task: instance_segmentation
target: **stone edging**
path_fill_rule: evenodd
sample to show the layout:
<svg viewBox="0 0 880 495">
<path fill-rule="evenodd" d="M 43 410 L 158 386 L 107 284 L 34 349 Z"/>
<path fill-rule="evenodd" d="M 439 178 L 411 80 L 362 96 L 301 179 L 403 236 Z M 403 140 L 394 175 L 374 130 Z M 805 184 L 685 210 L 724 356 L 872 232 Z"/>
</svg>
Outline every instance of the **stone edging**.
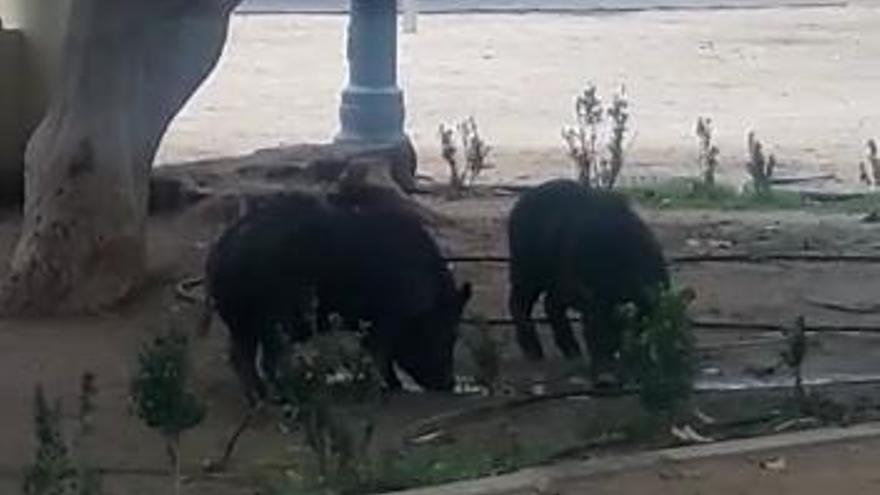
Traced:
<svg viewBox="0 0 880 495">
<path fill-rule="evenodd" d="M 598 475 L 648 467 L 671 461 L 686 461 L 802 446 L 818 445 L 880 436 L 880 421 L 847 427 L 836 427 L 692 446 L 666 449 L 625 456 L 617 456 L 575 461 L 568 461 L 554 465 L 525 469 L 506 475 L 396 492 L 392 495 L 504 495 L 534 493 L 539 486 L 576 482 Z"/>
</svg>

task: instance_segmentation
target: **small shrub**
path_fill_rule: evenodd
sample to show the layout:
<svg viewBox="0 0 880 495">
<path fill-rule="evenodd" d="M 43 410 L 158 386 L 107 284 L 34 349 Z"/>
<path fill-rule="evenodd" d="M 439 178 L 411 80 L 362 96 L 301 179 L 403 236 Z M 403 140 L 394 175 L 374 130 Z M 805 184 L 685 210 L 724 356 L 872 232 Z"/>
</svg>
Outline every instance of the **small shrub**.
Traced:
<svg viewBox="0 0 880 495">
<path fill-rule="evenodd" d="M 149 343 L 143 346 L 138 357 L 138 368 L 130 386 L 131 396 L 135 413 L 149 428 L 157 430 L 164 437 L 166 449 L 173 472 L 174 494 L 180 494 L 181 471 L 180 446 L 182 433 L 200 424 L 205 415 L 205 407 L 195 395 L 188 390 L 189 368 L 189 342 L 185 335 L 173 331 L 165 335 L 159 336 Z"/>
<path fill-rule="evenodd" d="M 90 450 L 86 444 L 94 435 L 96 430 L 95 423 L 95 415 L 97 408 L 95 404 L 97 393 L 94 374 L 87 372 L 82 375 L 80 382 L 80 391 L 78 399 L 79 406 L 77 417 L 78 428 L 73 443 L 73 451 L 77 454 L 80 485 L 80 494 L 85 495 L 98 495 L 103 493 L 102 481 L 99 472 L 91 467 L 88 454 Z"/>
<path fill-rule="evenodd" d="M 878 148 L 874 139 L 869 139 L 866 144 L 866 161 L 860 162 L 860 181 L 874 188 L 880 183 L 880 158 L 878 158 Z"/>
<path fill-rule="evenodd" d="M 771 194 L 772 184 L 772 178 L 776 164 L 776 158 L 771 154 L 765 157 L 762 143 L 756 138 L 754 131 L 749 131 L 747 138 L 747 143 L 749 159 L 746 164 L 746 168 L 752 180 L 752 186 L 756 195 L 760 197 L 767 197 Z"/>
<path fill-rule="evenodd" d="M 612 189 L 615 185 L 624 165 L 624 142 L 630 117 L 628 110 L 629 104 L 623 87 L 614 97 L 607 109 L 603 109 L 595 86 L 591 84 L 575 99 L 576 126 L 563 128 L 562 135 L 568 149 L 568 153 L 577 168 L 579 182 L 588 187 Z M 610 128 L 605 133 L 607 137 L 603 154 L 601 144 L 602 125 L 607 115 Z"/>
<path fill-rule="evenodd" d="M 440 124 L 438 133 L 441 144 L 441 154 L 444 160 L 447 164 L 450 172 L 449 185 L 454 190 L 458 190 L 464 188 L 465 175 L 461 165 L 458 161 L 458 149 L 456 143 L 456 137 L 455 128 L 444 124 Z"/>
<path fill-rule="evenodd" d="M 454 128 L 442 123 L 439 128 L 439 135 L 441 143 L 441 153 L 450 170 L 450 186 L 453 192 L 459 195 L 471 188 L 481 173 L 494 167 L 488 160 L 491 149 L 480 135 L 476 121 L 473 117 L 469 117 L 458 123 Z M 456 137 L 458 137 L 464 157 L 464 163 L 459 161 Z"/>
<path fill-rule="evenodd" d="M 26 468 L 23 479 L 22 490 L 25 495 L 100 495 L 103 491 L 99 473 L 89 465 L 84 446 L 85 439 L 94 433 L 93 414 L 95 410 L 94 399 L 97 392 L 94 386 L 94 375 L 86 373 L 81 378 L 80 405 L 77 417 L 78 428 L 69 447 L 66 442 L 62 426 L 62 403 L 57 399 L 51 407 L 41 386 L 36 387 L 34 403 L 34 420 L 37 443 L 37 451 L 33 464 Z"/>
<path fill-rule="evenodd" d="M 290 419 L 293 425 L 303 431 L 307 446 L 311 452 L 317 474 L 312 484 L 340 492 L 346 492 L 367 483 L 373 475 L 372 466 L 368 460 L 374 422 L 367 414 L 349 415 L 342 409 L 374 401 L 381 395 L 381 380 L 371 358 L 363 352 L 358 341 L 343 333 L 332 333 L 315 337 L 307 343 L 298 346 L 281 365 L 279 390 L 284 400 L 291 409 Z"/>
<path fill-rule="evenodd" d="M 645 315 L 637 315 L 632 305 L 622 308 L 625 324 L 624 343 L 621 355 L 626 379 L 639 385 L 640 401 L 647 410 L 659 416 L 672 420 L 681 414 L 691 395 L 696 369 L 696 359 L 695 340 L 687 313 L 687 308 L 695 296 L 692 290 L 686 289 L 678 292 L 664 291 L 659 293 L 654 311 Z"/>
<path fill-rule="evenodd" d="M 491 327 L 481 323 L 476 326 L 476 331 L 468 335 L 464 343 L 476 368 L 476 374 L 475 378 L 478 385 L 482 387 L 491 395 L 495 393 L 500 385 L 501 368 L 501 342 L 492 335 Z"/>
<path fill-rule="evenodd" d="M 62 414 L 60 401 L 56 401 L 53 407 L 49 405 L 41 386 L 37 386 L 35 394 L 34 419 L 38 447 L 34 462 L 31 466 L 27 468 L 24 476 L 23 491 L 24 495 L 71 495 L 77 493 L 76 486 L 76 472 L 61 430 L 61 424 Z"/>
<path fill-rule="evenodd" d="M 575 127 L 567 127 L 563 129 L 562 135 L 568 147 L 569 155 L 574 162 L 577 169 L 579 182 L 589 187 L 593 185 L 593 171 L 598 165 L 598 146 L 599 126 L 602 122 L 603 112 L 601 101 L 598 97 L 595 85 L 589 84 L 582 93 L 576 97 L 575 106 L 576 119 L 577 123 Z"/>
<path fill-rule="evenodd" d="M 697 121 L 695 132 L 699 142 L 699 149 L 698 162 L 700 173 L 700 185 L 708 190 L 714 189 L 716 184 L 716 174 L 719 166 L 718 157 L 720 151 L 717 145 L 713 144 L 713 131 L 711 119 L 699 117 Z"/>
<path fill-rule="evenodd" d="M 624 164 L 624 140 L 629 119 L 628 106 L 624 88 L 621 88 L 620 92 L 614 96 L 612 103 L 606 112 L 612 122 L 611 134 L 607 146 L 608 158 L 600 161 L 599 173 L 597 177 L 600 187 L 613 190 Z"/>
</svg>

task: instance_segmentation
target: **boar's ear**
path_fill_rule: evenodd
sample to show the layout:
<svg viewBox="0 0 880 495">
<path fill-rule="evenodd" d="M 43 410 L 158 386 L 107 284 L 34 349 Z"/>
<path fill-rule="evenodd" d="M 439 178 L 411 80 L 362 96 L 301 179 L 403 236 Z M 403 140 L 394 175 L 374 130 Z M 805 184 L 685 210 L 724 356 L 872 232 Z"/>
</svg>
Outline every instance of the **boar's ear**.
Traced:
<svg viewBox="0 0 880 495">
<path fill-rule="evenodd" d="M 459 303 L 462 310 L 472 296 L 472 286 L 470 282 L 466 282 L 458 289 Z"/>
</svg>

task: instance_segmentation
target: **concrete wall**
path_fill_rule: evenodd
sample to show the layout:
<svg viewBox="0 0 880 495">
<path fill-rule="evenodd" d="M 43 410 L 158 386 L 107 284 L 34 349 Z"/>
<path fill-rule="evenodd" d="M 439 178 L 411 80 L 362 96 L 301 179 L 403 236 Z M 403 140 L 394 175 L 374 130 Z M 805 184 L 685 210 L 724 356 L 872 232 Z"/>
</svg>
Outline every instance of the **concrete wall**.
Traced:
<svg viewBox="0 0 880 495">
<path fill-rule="evenodd" d="M 4 30 L 0 36 L 0 127 L 0 203 L 8 203 L 20 194 L 24 144 L 30 133 L 40 121 L 45 110 L 53 83 L 57 78 L 61 57 L 61 52 L 70 5 L 73 0 L 0 0 L 0 19 Z"/>
</svg>

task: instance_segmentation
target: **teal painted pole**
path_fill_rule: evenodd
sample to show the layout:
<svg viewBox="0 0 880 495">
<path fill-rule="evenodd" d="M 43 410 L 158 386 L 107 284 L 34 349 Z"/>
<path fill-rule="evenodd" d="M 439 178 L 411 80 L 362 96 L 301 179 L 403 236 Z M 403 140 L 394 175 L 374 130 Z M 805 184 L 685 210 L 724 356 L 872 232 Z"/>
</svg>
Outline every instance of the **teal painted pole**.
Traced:
<svg viewBox="0 0 880 495">
<path fill-rule="evenodd" d="M 404 107 L 402 91 L 397 84 L 397 9 L 396 0 L 350 0 L 350 14 L 347 51 L 349 74 L 348 86 L 342 92 L 340 111 L 341 130 L 336 138 L 336 142 L 369 145 L 394 145 L 403 142 Z"/>
</svg>

